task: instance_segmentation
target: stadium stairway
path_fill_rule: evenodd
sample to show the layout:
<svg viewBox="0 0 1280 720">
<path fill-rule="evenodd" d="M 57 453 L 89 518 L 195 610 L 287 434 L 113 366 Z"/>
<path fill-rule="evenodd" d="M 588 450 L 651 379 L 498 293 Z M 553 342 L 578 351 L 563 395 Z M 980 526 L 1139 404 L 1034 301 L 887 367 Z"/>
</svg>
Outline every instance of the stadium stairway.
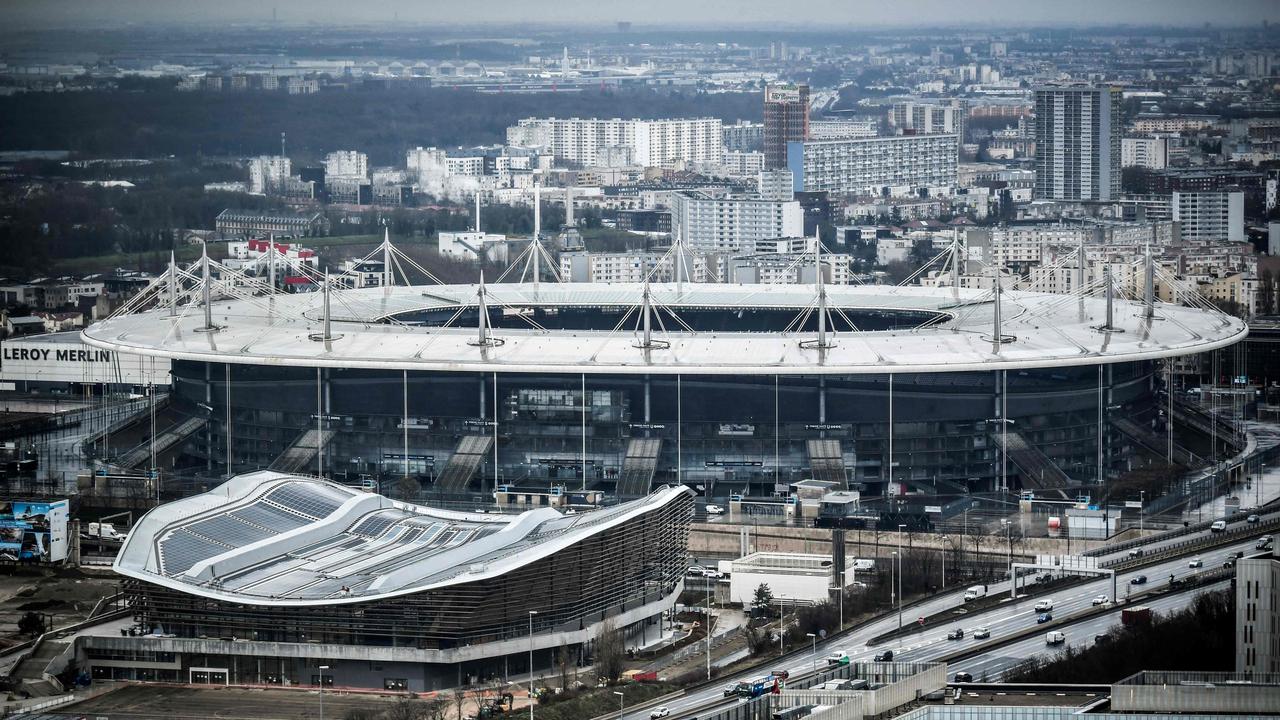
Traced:
<svg viewBox="0 0 1280 720">
<path fill-rule="evenodd" d="M 618 496 L 637 497 L 648 495 L 656 469 L 657 460 L 661 447 L 661 438 L 633 438 L 629 441 L 617 487 Z"/>
<path fill-rule="evenodd" d="M 462 437 L 457 447 L 436 481 L 436 490 L 451 492 L 464 492 L 484 461 L 487 454 L 492 447 L 493 437 L 486 435 L 468 435 Z"/>
</svg>

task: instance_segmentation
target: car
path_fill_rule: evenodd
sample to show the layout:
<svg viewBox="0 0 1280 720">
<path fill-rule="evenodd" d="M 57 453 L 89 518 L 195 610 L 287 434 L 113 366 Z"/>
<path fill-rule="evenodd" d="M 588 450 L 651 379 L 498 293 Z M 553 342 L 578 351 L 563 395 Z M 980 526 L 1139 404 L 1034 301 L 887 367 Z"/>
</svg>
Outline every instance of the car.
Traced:
<svg viewBox="0 0 1280 720">
<path fill-rule="evenodd" d="M 890 662 L 893 660 L 894 654 L 892 650 L 885 650 L 875 655 L 873 659 L 876 662 Z"/>
<path fill-rule="evenodd" d="M 789 676 L 789 671 L 785 669 L 776 669 L 771 672 L 772 676 L 778 678 L 782 680 L 786 680 Z"/>
<path fill-rule="evenodd" d="M 1272 536 L 1266 535 L 1258 539 L 1255 545 L 1255 550 L 1264 550 L 1269 549 L 1272 543 Z"/>
<path fill-rule="evenodd" d="M 953 677 L 953 681 L 959 683 L 968 683 L 973 681 L 972 674 L 964 671 L 955 673 Z"/>
<path fill-rule="evenodd" d="M 1040 601 L 1035 604 L 1034 609 L 1037 612 L 1044 612 L 1051 611 L 1054 606 L 1054 601 L 1051 599 L 1046 599 Z"/>
<path fill-rule="evenodd" d="M 1110 635 L 1105 633 L 1100 634 L 1095 634 L 1094 639 L 1095 644 L 1101 644 L 1105 643 L 1110 642 Z"/>
<path fill-rule="evenodd" d="M 671 713 L 670 709 L 665 706 L 659 706 L 651 710 L 649 717 L 653 719 L 669 717 Z"/>
<path fill-rule="evenodd" d="M 948 632 L 947 636 L 946 636 L 948 640 L 959 640 L 964 638 L 964 630 L 960 628 L 956 628 Z"/>
<path fill-rule="evenodd" d="M 1259 515 L 1255 514 L 1250 514 L 1247 518 L 1247 522 L 1253 524 L 1259 523 L 1260 519 Z"/>
<path fill-rule="evenodd" d="M 991 634 L 989 628 L 985 627 L 980 627 L 975 629 L 974 628 L 972 635 L 974 639 L 985 639 L 990 638 Z"/>
<path fill-rule="evenodd" d="M 1094 597 L 1090 603 L 1094 606 L 1105 605 L 1109 602 L 1109 598 L 1107 595 L 1103 594 Z"/>
<path fill-rule="evenodd" d="M 1052 613 L 1048 612 L 1043 612 L 1038 615 L 1037 620 L 1037 624 L 1044 624 L 1053 620 Z"/>
<path fill-rule="evenodd" d="M 708 568 L 703 570 L 702 574 L 704 578 L 715 579 L 720 579 L 724 577 L 723 573 L 716 569 Z"/>
<path fill-rule="evenodd" d="M 1203 568 L 1203 561 L 1199 558 L 1195 558 L 1190 560 L 1188 564 L 1189 568 Z"/>
<path fill-rule="evenodd" d="M 737 682 L 733 683 L 730 683 L 723 688 L 723 697 L 734 697 L 737 693 Z"/>
<path fill-rule="evenodd" d="M 687 568 L 686 574 L 692 576 L 700 576 L 704 574 L 705 570 L 702 566 L 696 565 L 692 565 Z"/>
<path fill-rule="evenodd" d="M 1224 532 L 1226 529 L 1226 520 L 1216 520 L 1211 524 L 1210 528 L 1211 532 Z"/>
<path fill-rule="evenodd" d="M 1235 558 L 1229 558 L 1225 560 L 1222 567 L 1227 569 L 1235 567 Z"/>
<path fill-rule="evenodd" d="M 723 507 L 719 505 L 713 504 L 707 504 L 705 510 L 708 515 L 722 515 L 725 511 Z"/>
<path fill-rule="evenodd" d="M 1137 548 L 1131 549 L 1128 553 L 1128 557 L 1133 558 L 1140 557 L 1144 556 L 1145 552 L 1143 548 Z"/>
<path fill-rule="evenodd" d="M 1130 580 L 1130 584 L 1135 585 L 1141 585 L 1146 584 L 1148 578 L 1144 575 L 1137 575 Z"/>
</svg>

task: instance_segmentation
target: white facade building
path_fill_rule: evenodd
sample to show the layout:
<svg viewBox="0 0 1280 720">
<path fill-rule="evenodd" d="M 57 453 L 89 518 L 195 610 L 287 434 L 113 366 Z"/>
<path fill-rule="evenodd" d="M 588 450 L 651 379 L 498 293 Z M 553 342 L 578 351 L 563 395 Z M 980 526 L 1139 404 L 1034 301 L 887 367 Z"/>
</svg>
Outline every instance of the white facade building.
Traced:
<svg viewBox="0 0 1280 720">
<path fill-rule="evenodd" d="M 369 171 L 367 155 L 362 152 L 351 150 L 332 152 L 326 155 L 324 163 L 326 178 L 346 178 L 367 179 Z"/>
<path fill-rule="evenodd" d="M 649 167 L 668 166 L 680 162 L 721 164 L 724 146 L 721 119 L 715 118 L 641 120 L 633 119 L 526 118 L 507 130 L 507 143 L 512 146 L 545 148 L 556 158 L 586 166 L 632 164 Z"/>
<path fill-rule="evenodd" d="M 1236 563 L 1235 609 L 1236 613 L 1235 645 L 1236 649 L 1236 671 L 1243 673 L 1280 673 L 1280 557 L 1272 551 L 1240 559 Z"/>
<path fill-rule="evenodd" d="M 957 181 L 958 137 L 954 134 L 936 134 L 819 141 L 793 142 L 788 144 L 788 166 L 794 177 L 794 190 L 799 191 L 824 191 L 847 194 L 882 195 L 883 188 L 951 188 Z"/>
<path fill-rule="evenodd" d="M 756 241 L 779 238 L 798 237 L 803 235 L 803 212 L 798 201 L 772 200 L 754 196 L 716 196 L 704 191 L 684 191 L 671 194 L 672 231 L 691 248 L 706 251 L 744 252 L 752 250 Z"/>
<path fill-rule="evenodd" d="M 279 193 L 285 186 L 288 179 L 291 175 L 291 162 L 289 158 L 284 156 L 263 156 L 249 159 L 249 192 L 257 194 Z"/>
<path fill-rule="evenodd" d="M 1161 137 L 1148 137 L 1144 138 L 1121 138 L 1121 167 L 1141 167 L 1154 170 L 1167 168 L 1168 164 L 1168 139 Z"/>
<path fill-rule="evenodd" d="M 1206 191 L 1202 192 L 1173 192 L 1171 203 L 1172 217 L 1181 224 L 1183 240 L 1193 243 L 1240 242 L 1245 241 L 1244 220 L 1244 194 L 1239 191 Z"/>
<path fill-rule="evenodd" d="M 473 231 L 461 231 L 457 232 L 439 232 L 438 251 L 441 256 L 460 260 L 477 261 L 482 255 L 488 262 L 504 263 L 508 261 L 509 253 L 508 239 L 505 235 Z"/>
</svg>

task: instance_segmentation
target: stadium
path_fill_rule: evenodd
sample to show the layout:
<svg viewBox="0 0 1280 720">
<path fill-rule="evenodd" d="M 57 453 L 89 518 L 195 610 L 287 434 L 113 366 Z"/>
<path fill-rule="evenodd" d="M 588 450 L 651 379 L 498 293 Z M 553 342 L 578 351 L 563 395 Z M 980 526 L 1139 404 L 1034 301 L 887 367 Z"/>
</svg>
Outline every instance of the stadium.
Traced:
<svg viewBox="0 0 1280 720">
<path fill-rule="evenodd" d="M 86 637 L 85 658 L 96 678 L 228 684 L 336 684 L 420 692 L 528 670 L 528 659 L 539 668 L 550 668 L 557 652 L 575 664 L 608 622 L 633 646 L 661 637 L 664 617 L 682 590 L 693 495 L 687 488 L 663 487 L 640 499 L 577 515 L 545 507 L 514 515 L 448 511 L 398 502 L 313 477 L 263 471 L 240 475 L 205 493 L 162 505 L 146 514 L 130 533 L 114 564 L 138 631 L 117 637 Z M 322 681 L 316 674 L 320 664 L 330 672 Z"/>
<path fill-rule="evenodd" d="M 1212 310 L 1123 297 L 1113 286 L 1081 284 L 1077 295 L 942 287 L 717 284 L 713 283 L 613 284 L 530 282 L 456 285 L 402 285 L 386 272 L 377 287 L 350 288 L 283 294 L 257 278 L 211 279 L 208 261 L 183 271 L 174 267 L 125 312 L 86 328 L 82 339 L 92 347 L 172 361 L 171 430 L 164 441 L 182 447 L 182 462 L 216 478 L 259 469 L 309 473 L 349 483 L 395 482 L 405 496 L 474 501 L 502 487 L 585 490 L 642 498 L 658 485 L 685 485 L 708 497 L 777 497 L 799 480 L 819 480 L 859 491 L 870 506 L 893 498 L 921 505 L 977 493 L 1030 489 L 1070 495 L 1102 481 L 1162 445 L 1166 420 L 1159 401 L 1170 360 L 1234 344 L 1248 332 L 1243 322 Z"/>
</svg>

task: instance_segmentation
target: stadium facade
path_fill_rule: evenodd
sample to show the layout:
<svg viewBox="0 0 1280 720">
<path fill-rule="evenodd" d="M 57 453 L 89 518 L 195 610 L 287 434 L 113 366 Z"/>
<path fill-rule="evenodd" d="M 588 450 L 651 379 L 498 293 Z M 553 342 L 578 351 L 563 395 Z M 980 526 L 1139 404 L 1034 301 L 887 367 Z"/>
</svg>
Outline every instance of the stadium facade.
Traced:
<svg viewBox="0 0 1280 720">
<path fill-rule="evenodd" d="M 373 288 L 295 295 L 255 296 L 226 287 L 223 299 L 153 308 L 99 322 L 84 331 L 85 343 L 121 353 L 162 357 L 172 362 L 172 408 L 192 421 L 185 454 L 215 476 L 269 467 L 345 480 L 410 478 L 426 493 L 486 493 L 501 485 L 601 490 L 638 498 L 661 484 L 687 485 L 713 495 L 771 496 L 801 479 L 821 479 L 861 491 L 865 501 L 905 496 L 918 503 L 1000 489 L 1079 490 L 1123 469 L 1160 431 L 1164 361 L 1233 344 L 1247 334 L 1243 322 L 1208 310 L 1107 297 L 929 287 L 691 284 L 563 284 L 546 282 Z"/>
<path fill-rule="evenodd" d="M 132 529 L 114 564 L 137 631 L 117 637 L 85 637 L 80 649 L 95 678 L 231 684 L 318 684 L 320 665 L 328 665 L 324 684 L 422 691 L 527 672 L 530 657 L 540 672 L 552 667 L 556 653 L 567 654 L 570 665 L 585 657 L 607 622 L 622 632 L 628 647 L 656 641 L 683 585 L 693 493 L 686 488 L 663 487 L 641 499 L 575 515 L 544 507 L 513 515 L 449 511 L 415 506 L 312 477 L 261 471 L 237 476 L 208 492 L 157 507 Z"/>
</svg>

